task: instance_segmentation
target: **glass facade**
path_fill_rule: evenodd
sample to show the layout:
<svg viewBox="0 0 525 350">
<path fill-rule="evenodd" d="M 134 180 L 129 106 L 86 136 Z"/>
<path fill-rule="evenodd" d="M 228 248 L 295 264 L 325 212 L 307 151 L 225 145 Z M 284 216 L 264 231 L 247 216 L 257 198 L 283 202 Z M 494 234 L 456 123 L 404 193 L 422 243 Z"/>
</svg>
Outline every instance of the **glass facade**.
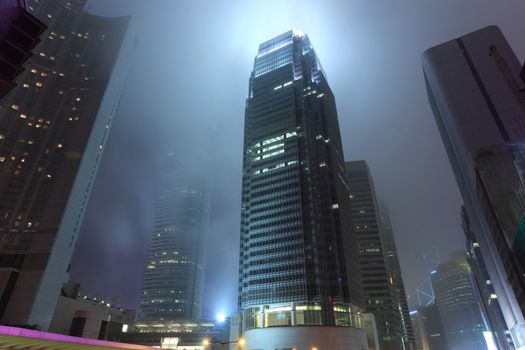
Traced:
<svg viewBox="0 0 525 350">
<path fill-rule="evenodd" d="M 90 193 L 126 76 L 133 47 L 127 33 L 130 17 L 106 18 L 91 15 L 83 10 L 86 1 L 78 0 L 28 0 L 27 9 L 49 27 L 41 42 L 34 50 L 34 56 L 27 62 L 25 72 L 20 75 L 18 87 L 0 101 L 0 315 L 2 323 L 37 323 L 45 330 L 51 319 L 62 285 L 68 279 L 68 268 Z"/>
<path fill-rule="evenodd" d="M 435 303 L 439 311 L 442 321 L 444 332 L 450 349 L 472 349 L 487 350 L 487 345 L 483 333 L 486 329 L 482 317 L 480 307 L 475 297 L 471 284 L 472 277 L 468 262 L 466 253 L 462 252 L 456 252 L 451 254 L 450 261 L 439 265 L 431 276 L 432 286 L 435 293 Z"/>
<path fill-rule="evenodd" d="M 394 286 L 397 301 L 401 317 L 401 325 L 404 344 L 410 344 L 413 348 L 415 345 L 415 339 L 413 327 L 410 316 L 406 293 L 397 252 L 392 225 L 391 224 L 389 214 L 385 207 L 380 207 L 381 227 L 381 233 L 386 264 L 388 270 Z"/>
<path fill-rule="evenodd" d="M 498 27 L 489 26 L 429 49 L 423 55 L 423 65 L 429 100 L 464 201 L 471 228 L 495 292 L 506 324 L 516 348 L 525 348 L 525 278 L 523 261 L 521 257 L 522 237 L 519 223 L 525 212 L 524 198 L 522 145 L 525 140 L 525 85 L 520 76 L 522 65 Z M 490 320 L 490 324 L 497 324 L 498 320 Z"/>
<path fill-rule="evenodd" d="M 167 158 L 163 167 L 160 192 L 157 198 L 154 228 L 150 246 L 139 315 L 140 321 L 160 322 L 182 320 L 197 320 L 201 318 L 204 276 L 210 209 L 210 193 L 208 176 L 203 166 L 209 162 L 198 157 L 191 162 L 177 161 L 171 153 Z"/>
<path fill-rule="evenodd" d="M 374 314 L 376 320 L 379 338 L 383 348 L 392 349 L 403 349 L 403 342 L 408 341 L 405 337 L 405 329 L 397 289 L 393 266 L 389 264 L 396 254 L 394 245 L 392 245 L 393 235 L 387 247 L 381 223 L 381 215 L 379 210 L 372 178 L 366 160 L 345 162 L 346 170 L 350 192 L 353 230 L 356 236 L 358 252 L 366 311 Z M 410 319 L 407 326 L 411 329 Z"/>
<path fill-rule="evenodd" d="M 355 243 L 349 216 L 341 214 L 350 211 L 349 195 L 334 97 L 307 36 L 295 31 L 290 31 L 260 45 L 249 84 L 249 95 L 246 106 L 244 142 L 239 281 L 239 308 L 244 311 L 245 328 L 285 325 L 309 324 L 324 325 L 351 325 L 359 310 L 351 304 L 361 305 L 360 282 Z"/>
</svg>

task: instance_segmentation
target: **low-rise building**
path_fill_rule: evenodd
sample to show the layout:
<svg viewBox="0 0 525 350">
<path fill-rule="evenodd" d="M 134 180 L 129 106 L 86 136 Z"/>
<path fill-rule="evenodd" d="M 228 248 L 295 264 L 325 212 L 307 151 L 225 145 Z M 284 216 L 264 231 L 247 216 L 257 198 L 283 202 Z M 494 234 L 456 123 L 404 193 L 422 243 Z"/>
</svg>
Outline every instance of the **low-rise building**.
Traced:
<svg viewBox="0 0 525 350">
<path fill-rule="evenodd" d="M 91 297 L 80 294 L 80 284 L 68 282 L 63 287 L 49 329 L 50 332 L 87 338 L 109 340 L 119 340 L 122 332 L 127 330 L 128 326 L 133 323 L 134 315 L 134 311 L 130 310 L 125 310 L 111 304 L 103 298 Z"/>
</svg>

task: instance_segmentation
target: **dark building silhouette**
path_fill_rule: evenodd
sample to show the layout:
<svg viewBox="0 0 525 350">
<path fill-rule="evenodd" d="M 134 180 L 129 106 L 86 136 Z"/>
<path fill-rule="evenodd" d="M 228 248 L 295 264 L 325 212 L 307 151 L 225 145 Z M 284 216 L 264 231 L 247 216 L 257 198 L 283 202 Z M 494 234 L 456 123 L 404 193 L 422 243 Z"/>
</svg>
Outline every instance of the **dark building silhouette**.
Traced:
<svg viewBox="0 0 525 350">
<path fill-rule="evenodd" d="M 210 183 L 205 165 L 209 161 L 199 158 L 190 162 L 176 160 L 174 154 L 169 154 L 163 166 L 160 184 L 160 191 L 157 197 L 154 228 L 149 250 L 148 261 L 144 279 L 143 293 L 141 297 L 139 318 L 140 322 L 152 321 L 157 324 L 168 324 L 172 321 L 197 320 L 201 318 L 204 276 L 210 209 Z M 165 331 L 170 327 L 165 326 Z"/>
<path fill-rule="evenodd" d="M 479 243 L 471 229 L 468 216 L 463 206 L 461 212 L 462 225 L 466 238 L 466 244 L 468 253 L 467 258 L 472 274 L 472 285 L 475 297 L 481 307 L 487 327 L 490 331 L 495 342 L 500 350 L 510 350 L 514 349 L 503 315 L 489 275 L 481 253 Z"/>
<path fill-rule="evenodd" d="M 429 100 L 431 106 L 462 195 L 472 232 L 475 238 L 499 303 L 506 324 L 516 348 L 525 347 L 525 231 L 525 187 L 523 179 L 525 168 L 525 85 L 520 77 L 521 65 L 499 28 L 490 26 L 434 47 L 424 53 L 422 59 Z"/>
<path fill-rule="evenodd" d="M 24 70 L 23 64 L 32 56 L 31 50 L 40 42 L 39 36 L 48 28 L 39 20 L 27 11 L 25 1 L 19 0 L 0 0 L 0 98 L 3 97 L 16 86 L 15 78 Z"/>
<path fill-rule="evenodd" d="M 3 99 L 0 108 L 0 322 L 14 324 L 37 323 L 45 330 L 49 326 L 62 285 L 68 278 L 68 267 L 104 146 L 116 109 L 129 63 L 132 42 L 126 34 L 129 18 L 102 18 L 83 11 L 85 0 L 30 0 L 27 9 L 49 27 L 47 35 L 35 49 L 35 55 L 26 63 L 26 71 L 18 77 L 19 86 Z M 124 40 L 123 51 L 118 54 Z"/>
<path fill-rule="evenodd" d="M 343 152 L 334 98 L 313 48 L 307 36 L 297 31 L 290 31 L 261 44 L 255 59 L 249 85 L 249 96 L 246 103 L 243 164 L 239 281 L 239 305 L 243 318 L 243 332 L 249 349 L 268 349 L 312 346 L 314 340 L 320 348 L 331 337 L 331 348 L 360 349 L 366 345 L 366 334 L 360 327 L 361 288 L 355 241 L 351 225 L 349 191 L 345 173 Z"/>
<path fill-rule="evenodd" d="M 480 307 L 475 297 L 471 284 L 471 274 L 465 252 L 452 252 L 448 261 L 437 266 L 436 270 L 432 272 L 431 277 L 432 286 L 435 294 L 435 304 L 439 311 L 446 337 L 449 350 L 467 350 L 474 349 L 485 350 L 487 347 L 483 332 L 486 330 L 481 313 Z"/>
<path fill-rule="evenodd" d="M 404 323 L 404 316 L 401 311 L 400 297 L 397 283 L 401 282 L 401 287 L 404 292 L 392 231 L 389 222 L 382 228 L 381 215 L 377 201 L 372 177 L 366 161 L 350 161 L 345 163 L 347 179 L 350 190 L 352 223 L 354 233 L 356 237 L 366 311 L 374 314 L 376 319 L 381 349 L 404 349 L 404 342 L 408 346 L 407 328 L 412 332 L 410 317 Z M 406 295 L 403 299 L 406 305 Z M 411 344 L 415 343 L 412 337 Z"/>
</svg>

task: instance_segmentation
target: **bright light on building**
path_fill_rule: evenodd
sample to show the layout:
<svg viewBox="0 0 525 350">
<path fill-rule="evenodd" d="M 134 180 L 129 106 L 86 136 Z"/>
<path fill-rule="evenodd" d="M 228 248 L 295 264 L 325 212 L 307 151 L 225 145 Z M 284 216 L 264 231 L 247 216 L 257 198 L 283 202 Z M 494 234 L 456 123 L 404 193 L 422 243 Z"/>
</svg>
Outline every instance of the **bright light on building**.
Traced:
<svg viewBox="0 0 525 350">
<path fill-rule="evenodd" d="M 238 344 L 240 347 L 244 347 L 245 343 L 245 339 L 241 337 L 240 339 L 239 337 Z"/>
<path fill-rule="evenodd" d="M 487 346 L 488 350 L 497 350 L 498 348 L 496 345 L 492 332 L 488 331 L 484 331 L 483 333 Z"/>
<path fill-rule="evenodd" d="M 222 313 L 218 313 L 216 317 L 217 321 L 221 323 L 225 321 L 226 319 L 226 318 L 225 314 L 221 312 Z"/>
</svg>

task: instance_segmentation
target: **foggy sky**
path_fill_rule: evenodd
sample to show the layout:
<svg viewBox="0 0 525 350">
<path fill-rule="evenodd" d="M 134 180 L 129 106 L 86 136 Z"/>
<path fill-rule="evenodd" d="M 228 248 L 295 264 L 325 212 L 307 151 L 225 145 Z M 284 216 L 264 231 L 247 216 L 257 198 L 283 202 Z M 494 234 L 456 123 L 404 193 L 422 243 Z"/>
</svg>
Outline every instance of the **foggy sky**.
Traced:
<svg viewBox="0 0 525 350">
<path fill-rule="evenodd" d="M 308 34 L 323 66 L 336 99 L 346 160 L 366 159 L 371 169 L 378 197 L 389 209 L 410 305 L 416 305 L 415 289 L 425 277 L 421 253 L 436 246 L 443 260 L 451 250 L 464 249 L 465 245 L 459 217 L 461 199 L 432 114 L 428 105 L 420 61 L 420 54 L 430 47 L 490 24 L 499 25 L 522 62 L 525 56 L 525 2 L 518 0 L 382 0 L 378 1 L 346 0 L 335 1 L 259 0 L 255 1 L 157 0 L 92 0 L 90 12 L 107 15 L 135 14 L 138 48 L 118 114 L 114 122 L 85 219 L 71 269 L 71 278 L 93 293 L 116 297 L 124 307 L 137 308 L 149 241 L 153 225 L 153 209 L 158 169 L 165 154 L 173 152 L 183 158 L 196 152 L 207 152 L 213 174 L 212 206 L 203 316 L 212 317 L 217 312 L 231 313 L 236 309 L 236 299 L 244 111 L 249 78 L 258 44 L 292 28 L 300 29 Z"/>
</svg>

